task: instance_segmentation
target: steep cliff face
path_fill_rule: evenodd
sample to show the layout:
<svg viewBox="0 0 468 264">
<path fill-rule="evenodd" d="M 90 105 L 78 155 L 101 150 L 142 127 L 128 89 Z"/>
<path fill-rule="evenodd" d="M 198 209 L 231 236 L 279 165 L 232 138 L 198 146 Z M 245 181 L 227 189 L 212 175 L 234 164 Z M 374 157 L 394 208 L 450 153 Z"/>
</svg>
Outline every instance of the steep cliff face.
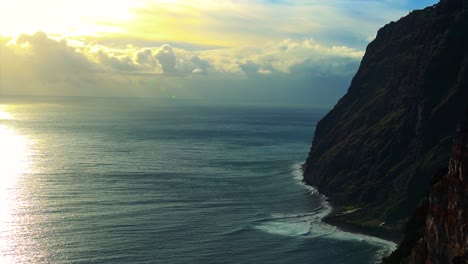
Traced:
<svg viewBox="0 0 468 264">
<path fill-rule="evenodd" d="M 448 174 L 438 183 L 434 187 L 428 201 L 428 216 L 426 220 L 426 226 L 423 240 L 418 243 L 422 246 L 426 246 L 428 252 L 425 262 L 418 262 L 421 263 L 452 263 L 458 261 L 458 263 L 468 263 L 468 150 L 468 121 L 459 130 L 460 136 L 456 143 L 454 157 L 450 162 Z M 410 261 L 410 263 L 418 263 L 417 261 Z M 417 252 L 412 256 L 416 257 Z"/>
<path fill-rule="evenodd" d="M 388 258 L 383 262 L 388 264 L 399 263 L 425 264 L 440 263 L 468 263 L 468 114 L 464 122 L 459 125 L 458 132 L 458 136 L 455 142 L 453 150 L 453 157 L 449 163 L 448 172 L 441 177 L 437 177 L 427 198 L 413 215 L 406 228 L 404 239 L 397 250 Z"/>
<path fill-rule="evenodd" d="M 450 158 L 452 141 L 455 135 L 453 129 L 461 117 L 468 98 L 468 0 L 443 0 L 438 4 L 420 11 L 414 11 L 407 16 L 380 29 L 375 40 L 369 44 L 364 57 L 347 93 L 318 124 L 310 153 L 304 165 L 304 181 L 315 186 L 336 204 L 348 208 L 361 208 L 346 216 L 343 221 L 369 226 L 396 226 L 411 213 L 428 189 L 432 173 L 436 168 L 445 167 Z"/>
</svg>

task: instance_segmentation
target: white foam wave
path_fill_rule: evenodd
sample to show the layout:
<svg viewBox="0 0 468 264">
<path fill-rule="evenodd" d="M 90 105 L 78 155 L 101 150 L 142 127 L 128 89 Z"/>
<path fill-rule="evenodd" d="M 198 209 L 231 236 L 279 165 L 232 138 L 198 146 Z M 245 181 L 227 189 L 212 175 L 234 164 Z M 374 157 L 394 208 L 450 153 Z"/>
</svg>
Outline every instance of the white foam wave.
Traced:
<svg viewBox="0 0 468 264">
<path fill-rule="evenodd" d="M 326 201 L 326 197 L 322 195 L 313 187 L 305 184 L 302 180 L 302 172 L 300 169 L 301 164 L 299 163 L 294 165 L 293 169 L 294 179 L 305 188 L 313 195 L 318 195 L 323 205 L 312 212 L 301 214 L 292 214 L 272 213 L 271 218 L 263 220 L 256 228 L 259 230 L 273 234 L 288 236 L 299 236 L 307 239 L 320 237 L 343 241 L 351 241 L 371 244 L 379 248 L 371 263 L 376 263 L 380 262 L 381 258 L 395 250 L 397 245 L 390 241 L 371 236 L 343 231 L 337 227 L 325 223 L 321 220 L 326 216 L 331 213 L 332 209 L 330 203 Z"/>
</svg>

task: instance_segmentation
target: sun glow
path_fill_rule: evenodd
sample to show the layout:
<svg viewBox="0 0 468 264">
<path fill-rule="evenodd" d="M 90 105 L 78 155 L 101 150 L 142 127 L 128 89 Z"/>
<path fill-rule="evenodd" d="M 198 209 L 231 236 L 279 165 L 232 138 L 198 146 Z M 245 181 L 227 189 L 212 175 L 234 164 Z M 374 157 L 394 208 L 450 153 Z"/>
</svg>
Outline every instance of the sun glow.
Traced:
<svg viewBox="0 0 468 264">
<path fill-rule="evenodd" d="M 116 30 L 111 24 L 117 21 L 122 22 L 129 18 L 131 14 L 131 9 L 137 1 L 115 0 L 101 0 L 97 1 L 91 0 L 72 1 L 50 0 L 37 1 L 27 0 L 3 1 L 0 10 L 0 32 L 5 35 L 10 36 L 15 36 L 24 33 L 31 34 L 40 31 L 63 36 L 88 35 L 94 35 L 103 32 L 115 32 Z"/>
</svg>

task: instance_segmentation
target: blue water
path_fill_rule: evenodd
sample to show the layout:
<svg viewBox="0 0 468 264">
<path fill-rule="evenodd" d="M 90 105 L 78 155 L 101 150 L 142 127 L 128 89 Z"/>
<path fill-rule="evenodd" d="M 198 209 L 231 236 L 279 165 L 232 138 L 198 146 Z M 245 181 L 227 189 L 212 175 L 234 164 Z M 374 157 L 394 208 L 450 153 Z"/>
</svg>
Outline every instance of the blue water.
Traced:
<svg viewBox="0 0 468 264">
<path fill-rule="evenodd" d="M 0 241 L 0 262 L 9 263 L 231 263 L 373 263 L 392 246 L 380 240 L 341 231 L 320 221 L 329 208 L 322 198 L 300 182 L 299 164 L 305 160 L 316 123 L 327 111 L 313 108 L 193 106 L 188 103 L 162 102 L 138 99 L 62 99 L 3 103 L 0 109 L 0 136 L 6 139 L 0 152 L 7 161 L 2 165 L 11 169 L 2 171 L 4 203 L 0 203 Z"/>
</svg>

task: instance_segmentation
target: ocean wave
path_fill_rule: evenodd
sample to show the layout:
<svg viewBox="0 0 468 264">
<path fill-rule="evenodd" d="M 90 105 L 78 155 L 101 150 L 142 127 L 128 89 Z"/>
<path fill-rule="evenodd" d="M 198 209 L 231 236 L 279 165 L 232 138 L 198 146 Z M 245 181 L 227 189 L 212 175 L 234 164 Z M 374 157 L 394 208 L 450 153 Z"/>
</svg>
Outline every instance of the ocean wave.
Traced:
<svg viewBox="0 0 468 264">
<path fill-rule="evenodd" d="M 301 163 L 296 163 L 291 171 L 297 183 L 304 187 L 313 195 L 319 197 L 322 205 L 312 211 L 299 214 L 272 213 L 270 218 L 262 219 L 255 228 L 264 232 L 277 235 L 290 236 L 295 236 L 307 239 L 323 238 L 344 241 L 349 241 L 361 243 L 367 243 L 379 248 L 370 263 L 376 263 L 380 262 L 381 258 L 396 249 L 397 245 L 390 241 L 366 235 L 344 231 L 337 227 L 323 222 L 324 217 L 331 213 L 332 208 L 324 195 L 319 194 L 317 190 L 313 187 L 305 184 L 302 180 L 302 172 L 300 169 Z"/>
</svg>

